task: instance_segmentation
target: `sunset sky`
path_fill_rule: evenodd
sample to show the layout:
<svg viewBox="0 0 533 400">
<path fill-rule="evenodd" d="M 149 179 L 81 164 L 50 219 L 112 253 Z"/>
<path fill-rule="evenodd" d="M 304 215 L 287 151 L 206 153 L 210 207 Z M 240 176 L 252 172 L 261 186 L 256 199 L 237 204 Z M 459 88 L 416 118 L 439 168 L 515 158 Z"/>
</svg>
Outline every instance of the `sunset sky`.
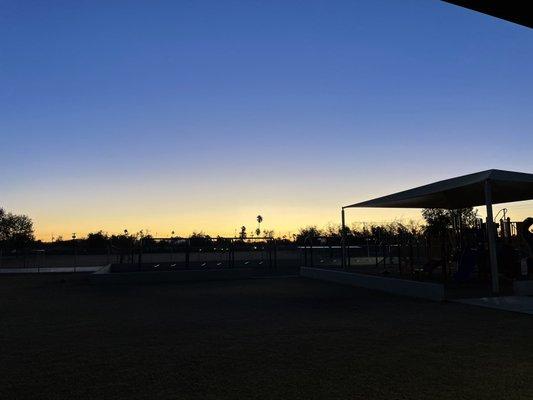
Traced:
<svg viewBox="0 0 533 400">
<path fill-rule="evenodd" d="M 533 30 L 436 0 L 264 1 L 6 1 L 0 3 L 0 207 L 33 217 L 37 237 L 45 240 L 77 231 L 79 236 L 102 229 L 109 232 L 148 230 L 156 236 L 187 235 L 194 231 L 231 236 L 241 225 L 256 229 L 255 215 L 264 216 L 262 227 L 284 235 L 306 225 L 338 224 L 340 206 L 441 179 L 492 168 L 533 172 Z M 406 210 L 349 210 L 348 222 L 420 218 L 419 212 Z M 514 220 L 533 214 L 533 201 L 508 206 Z"/>
</svg>

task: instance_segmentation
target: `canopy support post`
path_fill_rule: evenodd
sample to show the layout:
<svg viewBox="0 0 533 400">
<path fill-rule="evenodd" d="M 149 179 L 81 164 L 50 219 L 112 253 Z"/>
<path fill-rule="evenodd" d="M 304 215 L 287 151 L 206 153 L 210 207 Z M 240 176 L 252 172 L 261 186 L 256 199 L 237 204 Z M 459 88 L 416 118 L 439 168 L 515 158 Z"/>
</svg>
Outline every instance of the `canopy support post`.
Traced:
<svg viewBox="0 0 533 400">
<path fill-rule="evenodd" d="M 346 268 L 345 246 L 345 210 L 343 206 L 341 209 L 341 262 L 342 268 Z"/>
<path fill-rule="evenodd" d="M 489 256 L 490 256 L 491 274 L 492 290 L 494 294 L 499 294 L 499 285 L 498 266 L 496 246 L 496 238 L 493 219 L 492 200 L 492 189 L 490 180 L 487 179 L 485 182 L 485 198 L 486 210 L 487 214 L 486 223 L 488 242 Z"/>
</svg>

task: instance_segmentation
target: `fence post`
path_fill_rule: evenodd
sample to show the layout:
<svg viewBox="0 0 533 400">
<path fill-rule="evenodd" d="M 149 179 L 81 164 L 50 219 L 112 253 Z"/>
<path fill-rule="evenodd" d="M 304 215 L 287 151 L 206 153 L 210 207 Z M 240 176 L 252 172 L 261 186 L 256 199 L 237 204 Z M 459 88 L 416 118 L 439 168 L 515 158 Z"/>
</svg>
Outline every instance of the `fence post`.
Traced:
<svg viewBox="0 0 533 400">
<path fill-rule="evenodd" d="M 441 274 L 441 278 L 443 283 L 446 282 L 446 278 L 447 270 L 446 266 L 447 264 L 447 248 L 445 238 L 443 234 L 442 236 L 441 251 L 441 261 L 442 265 Z"/>
<path fill-rule="evenodd" d="M 347 267 L 351 267 L 351 260 L 350 249 L 350 245 L 349 243 L 345 246 L 346 250 L 347 263 L 346 261 L 346 263 Z"/>
<path fill-rule="evenodd" d="M 143 238 L 140 238 L 139 248 L 138 261 L 138 266 L 140 267 L 142 263 L 143 249 Z"/>
<path fill-rule="evenodd" d="M 231 253 L 231 264 L 233 268 L 235 265 L 235 244 L 232 238 Z"/>
<path fill-rule="evenodd" d="M 272 240 L 268 240 L 267 243 L 268 249 L 269 249 L 268 253 L 269 257 L 269 269 L 272 270 L 273 268 L 272 251 L 273 251 Z"/>
<path fill-rule="evenodd" d="M 277 270 L 277 242 L 275 238 L 274 241 L 274 269 Z"/>
<path fill-rule="evenodd" d="M 379 264 L 378 255 L 378 245 L 377 240 L 378 239 L 374 238 L 374 249 L 375 261 L 375 265 L 377 268 Z"/>
<path fill-rule="evenodd" d="M 190 240 L 187 240 L 186 243 L 185 260 L 185 266 L 188 270 L 189 267 L 190 261 Z"/>
<path fill-rule="evenodd" d="M 409 264 L 411 272 L 412 274 L 413 270 L 413 259 L 414 255 L 412 241 L 414 239 L 410 238 L 409 239 Z"/>
</svg>

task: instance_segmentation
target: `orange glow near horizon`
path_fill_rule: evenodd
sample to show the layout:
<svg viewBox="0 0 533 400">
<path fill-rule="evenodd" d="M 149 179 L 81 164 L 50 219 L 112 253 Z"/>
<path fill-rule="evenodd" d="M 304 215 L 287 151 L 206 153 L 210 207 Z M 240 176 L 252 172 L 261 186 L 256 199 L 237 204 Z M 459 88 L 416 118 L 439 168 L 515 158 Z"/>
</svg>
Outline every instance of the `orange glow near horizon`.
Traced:
<svg viewBox="0 0 533 400">
<path fill-rule="evenodd" d="M 2 207 L 8 211 L 27 215 L 33 219 L 36 237 L 46 242 L 61 235 L 66 240 L 75 232 L 79 238 L 100 230 L 111 234 L 120 234 L 126 229 L 132 233 L 143 231 L 159 237 L 169 237 L 173 231 L 180 236 L 188 236 L 195 231 L 215 236 L 234 236 L 244 224 L 250 234 L 257 228 L 256 215 L 264 216 L 261 230 L 273 230 L 276 236 L 290 236 L 305 226 L 323 227 L 340 224 L 340 206 L 381 196 L 390 193 L 467 172 L 460 170 L 445 173 L 413 170 L 407 178 L 403 170 L 390 170 L 385 166 L 372 172 L 372 180 L 362 172 L 343 173 L 325 170 L 308 176 L 295 169 L 285 169 L 264 171 L 252 174 L 243 168 L 232 174 L 219 170 L 201 174 L 193 179 L 187 175 L 145 173 L 135 177 L 108 174 L 70 178 L 48 178 L 46 184 L 21 185 L 4 196 Z M 422 221 L 419 209 L 393 209 L 347 208 L 347 225 L 352 226 L 361 222 L 378 224 L 395 221 Z M 494 206 L 494 215 L 503 207 L 508 208 L 512 220 L 521 220 L 533 213 L 533 202 L 520 202 Z M 479 207 L 480 215 L 484 217 L 484 208 Z"/>
<path fill-rule="evenodd" d="M 86 217 L 66 214 L 62 216 L 40 213 L 32 216 L 37 240 L 48 241 L 61 236 L 67 241 L 75 231 L 78 238 L 84 237 L 89 233 L 101 230 L 109 234 L 120 234 L 126 229 L 131 233 L 142 231 L 156 237 L 170 237 L 173 230 L 176 236 L 186 237 L 196 231 L 213 236 L 232 236 L 237 235 L 241 226 L 245 225 L 250 236 L 257 227 L 256 215 L 261 214 L 264 219 L 261 225 L 261 230 L 273 230 L 276 237 L 290 237 L 302 228 L 309 226 L 325 227 L 340 224 L 340 210 L 333 207 L 325 211 L 314 208 L 297 207 L 285 208 L 271 207 L 259 210 L 250 207 L 223 213 L 204 211 L 174 215 L 169 211 L 161 210 L 157 213 L 138 215 L 108 212 L 98 216 L 93 214 Z M 359 227 L 363 224 L 381 224 L 395 221 L 424 223 L 419 210 L 409 209 L 346 209 L 346 224 L 351 227 Z M 509 215 L 513 221 L 520 221 L 533 214 L 533 206 L 530 202 L 494 206 L 494 214 L 505 207 L 509 209 Z M 485 217 L 484 207 L 478 207 L 480 217 Z"/>
<path fill-rule="evenodd" d="M 241 226 L 246 226 L 248 234 L 253 234 L 258 226 L 256 219 L 257 214 L 263 215 L 264 220 L 261 225 L 261 230 L 273 230 L 276 237 L 289 236 L 298 232 L 300 228 L 308 226 L 316 226 L 320 228 L 340 224 L 340 211 L 333 208 L 327 212 L 315 209 L 302 207 L 281 209 L 274 207 L 257 211 L 251 208 L 240 209 L 219 214 L 207 211 L 201 211 L 195 214 L 182 214 L 175 216 L 170 213 L 162 212 L 156 214 L 135 216 L 127 214 L 86 218 L 67 217 L 61 218 L 51 215 L 39 215 L 34 218 L 36 238 L 45 241 L 61 236 L 65 239 L 69 239 L 74 231 L 80 239 L 89 233 L 101 230 L 109 234 L 120 234 L 126 229 L 131 233 L 142 231 L 156 237 L 170 237 L 173 230 L 177 236 L 187 237 L 194 232 L 200 232 L 213 236 L 233 236 L 238 234 Z M 365 222 L 372 222 L 381 223 L 398 219 L 406 220 L 413 219 L 420 219 L 420 212 L 412 210 L 407 212 L 396 213 L 392 210 L 381 211 L 375 210 L 365 210 L 363 219 L 360 209 L 349 214 L 353 219 L 346 221 L 350 225 Z"/>
</svg>

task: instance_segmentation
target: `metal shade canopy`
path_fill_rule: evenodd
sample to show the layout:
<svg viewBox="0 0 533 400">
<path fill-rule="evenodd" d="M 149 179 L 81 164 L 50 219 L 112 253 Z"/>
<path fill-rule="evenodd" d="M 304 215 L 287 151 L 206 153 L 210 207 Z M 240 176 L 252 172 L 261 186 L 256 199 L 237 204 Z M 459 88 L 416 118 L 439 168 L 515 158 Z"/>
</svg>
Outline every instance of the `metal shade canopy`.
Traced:
<svg viewBox="0 0 533 400">
<path fill-rule="evenodd" d="M 492 288 L 494 293 L 499 293 L 499 283 L 498 264 L 496 250 L 496 231 L 493 219 L 492 204 L 497 203 L 512 202 L 533 199 L 533 174 L 492 169 L 489 170 L 440 181 L 408 190 L 343 207 L 341 211 L 342 227 L 342 232 L 345 232 L 345 208 L 356 207 L 409 208 L 436 208 L 455 209 L 485 205 L 487 212 L 487 230 L 488 244 L 491 268 Z M 345 257 L 343 249 L 343 266 L 345 266 Z"/>
<path fill-rule="evenodd" d="M 437 208 L 454 209 L 486 205 L 487 201 L 485 188 L 486 182 L 490 182 L 492 197 L 491 204 L 519 201 L 533 199 L 533 174 L 492 169 L 441 181 L 370 200 L 346 206 L 343 208 L 356 207 L 410 208 Z"/>
<path fill-rule="evenodd" d="M 533 29 L 533 14 L 530 2 L 523 0 L 444 0 L 444 1 L 489 15 L 519 24 Z"/>
</svg>

